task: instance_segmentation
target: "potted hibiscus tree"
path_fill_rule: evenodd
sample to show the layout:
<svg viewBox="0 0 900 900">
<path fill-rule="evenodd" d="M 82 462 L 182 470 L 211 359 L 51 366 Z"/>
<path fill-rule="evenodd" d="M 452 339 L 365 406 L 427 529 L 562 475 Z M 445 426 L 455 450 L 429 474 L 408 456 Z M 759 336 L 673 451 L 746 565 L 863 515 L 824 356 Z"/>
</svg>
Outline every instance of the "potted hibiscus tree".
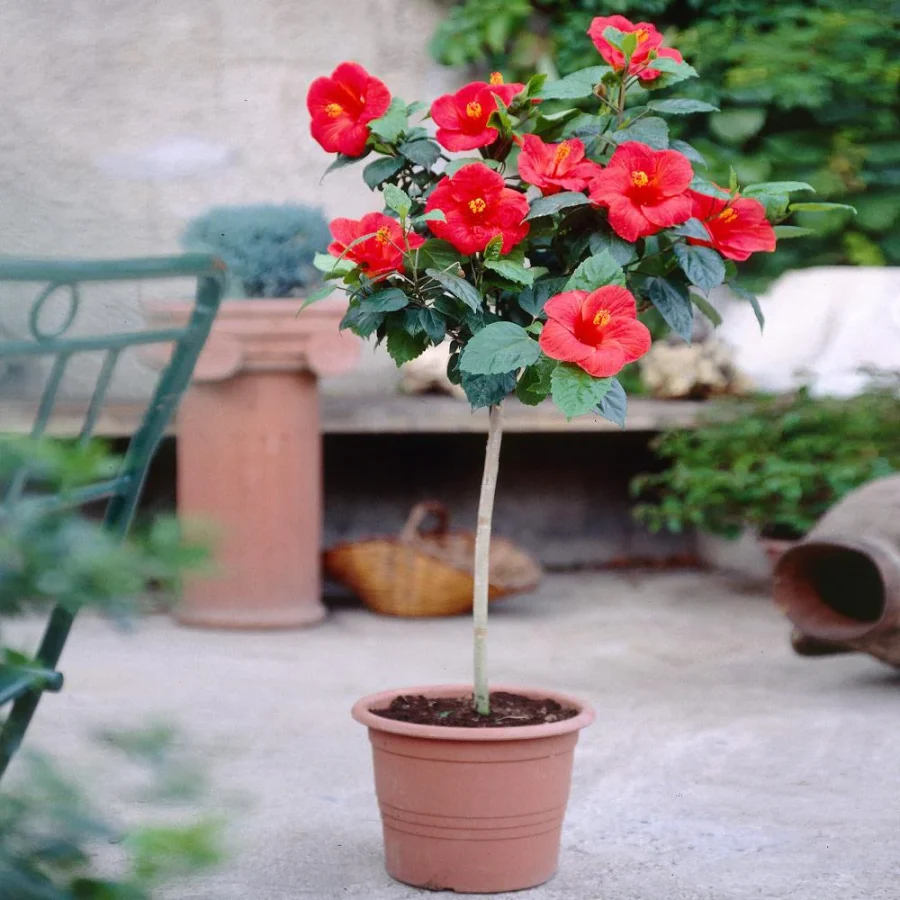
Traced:
<svg viewBox="0 0 900 900">
<path fill-rule="evenodd" d="M 513 394 L 528 405 L 551 399 L 566 417 L 597 414 L 623 426 L 627 399 L 616 374 L 648 351 L 652 337 L 640 317 L 654 307 L 674 332 L 689 342 L 695 307 L 708 312 L 707 291 L 725 282 L 759 312 L 755 298 L 737 283 L 735 261 L 775 249 L 777 235 L 796 235 L 797 229 L 775 225 L 803 203 L 790 204 L 790 193 L 812 190 L 807 184 L 790 182 L 720 187 L 697 174 L 704 162 L 692 147 L 669 139 L 665 115 L 703 114 L 715 108 L 694 99 L 657 98 L 657 92 L 697 75 L 652 25 L 615 17 L 594 19 L 589 34 L 599 52 L 598 64 L 551 83 L 538 74 L 524 84 L 506 84 L 499 73 L 426 104 L 404 102 L 357 63 L 347 62 L 312 83 L 307 93 L 312 135 L 327 151 L 337 154 L 331 169 L 367 160 L 362 176 L 369 189 L 380 190 L 384 211 L 330 223 L 334 240 L 317 262 L 331 285 L 339 284 L 350 298 L 341 327 L 383 343 L 399 366 L 431 346 L 450 341 L 449 378 L 462 386 L 473 409 L 487 409 L 488 433 L 474 556 L 474 684 L 398 689 L 363 698 L 354 707 L 355 718 L 370 728 L 388 871 L 399 880 L 423 887 L 471 892 L 495 892 L 526 888 L 547 880 L 555 870 L 576 737 L 595 714 L 579 699 L 541 689 L 489 687 L 486 653 L 489 545 L 501 439 L 503 402 Z M 437 131 L 415 119 L 425 113 Z"/>
</svg>

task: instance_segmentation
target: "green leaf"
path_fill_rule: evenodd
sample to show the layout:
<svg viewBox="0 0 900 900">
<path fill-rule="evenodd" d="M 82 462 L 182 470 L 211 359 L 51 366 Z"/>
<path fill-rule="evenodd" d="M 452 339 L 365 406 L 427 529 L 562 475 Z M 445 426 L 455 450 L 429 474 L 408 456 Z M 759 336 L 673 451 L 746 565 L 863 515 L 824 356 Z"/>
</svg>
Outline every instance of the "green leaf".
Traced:
<svg viewBox="0 0 900 900">
<path fill-rule="evenodd" d="M 497 127 L 504 134 L 509 134 L 513 128 L 513 123 L 508 111 L 507 105 L 499 94 L 492 93 L 496 106 L 494 111 L 489 117 L 487 125 Z"/>
<path fill-rule="evenodd" d="M 667 57 L 658 57 L 650 62 L 649 68 L 661 72 L 662 76 L 654 81 L 643 86 L 668 86 L 691 78 L 698 77 L 696 70 L 686 62 L 680 62 Z"/>
<path fill-rule="evenodd" d="M 420 226 L 432 221 L 446 221 L 446 217 L 443 211 L 438 209 L 435 209 L 415 217 L 411 220 L 414 226 Z"/>
<path fill-rule="evenodd" d="M 551 392 L 554 403 L 568 419 L 588 413 L 600 404 L 612 386 L 612 378 L 598 379 L 573 364 L 564 363 L 557 366 L 551 374 Z"/>
<path fill-rule="evenodd" d="M 361 337 L 368 338 L 378 329 L 385 319 L 385 313 L 375 313 L 366 311 L 357 306 L 351 306 L 344 315 L 339 326 L 339 330 L 349 330 Z"/>
<path fill-rule="evenodd" d="M 427 240 L 417 250 L 408 255 L 413 260 L 418 259 L 418 269 L 422 270 L 431 268 L 439 270 L 445 270 L 452 267 L 457 267 L 461 259 L 459 252 L 448 242 L 440 239 L 431 238 Z"/>
<path fill-rule="evenodd" d="M 355 265 L 352 261 L 345 259 L 339 259 L 329 254 L 320 253 L 316 253 L 313 260 L 313 264 L 316 269 L 324 273 L 328 277 L 341 277 L 355 269 Z"/>
<path fill-rule="evenodd" d="M 406 106 L 406 113 L 408 117 L 412 117 L 418 113 L 429 108 L 429 104 L 423 101 L 414 101 Z"/>
<path fill-rule="evenodd" d="M 694 217 L 679 225 L 669 229 L 670 233 L 679 236 L 695 238 L 706 241 L 710 241 L 710 235 L 703 223 Z"/>
<path fill-rule="evenodd" d="M 603 286 L 613 284 L 625 286 L 626 282 L 624 273 L 621 267 L 609 252 L 603 251 L 584 260 L 576 269 L 565 285 L 565 291 L 578 290 L 592 291 Z"/>
<path fill-rule="evenodd" d="M 633 261 L 638 254 L 635 246 L 612 233 L 598 232 L 590 235 L 589 244 L 590 252 L 594 255 L 599 255 L 605 252 L 609 253 L 618 265 L 623 266 Z"/>
<path fill-rule="evenodd" d="M 724 281 L 726 274 L 725 265 L 720 254 L 711 248 L 694 246 L 679 242 L 674 244 L 672 249 L 680 267 L 688 277 L 692 284 L 707 292 Z"/>
<path fill-rule="evenodd" d="M 536 362 L 524 370 L 516 386 L 516 394 L 520 401 L 526 405 L 535 406 L 541 403 L 551 392 L 551 377 L 559 362 L 542 355 Z"/>
<path fill-rule="evenodd" d="M 602 36 L 608 43 L 620 51 L 625 52 L 624 42 L 628 34 L 612 26 L 608 26 L 603 31 Z"/>
<path fill-rule="evenodd" d="M 435 345 L 439 344 L 444 338 L 446 334 L 446 320 L 437 310 L 432 307 L 428 307 L 417 310 L 421 324 L 425 332 Z"/>
<path fill-rule="evenodd" d="M 366 166 L 363 171 L 362 176 L 366 184 L 372 191 L 378 187 L 385 181 L 398 173 L 404 167 L 404 159 L 397 157 L 384 157 L 376 160 Z"/>
<path fill-rule="evenodd" d="M 356 157 L 337 154 L 336 159 L 327 167 L 322 176 L 322 181 L 327 174 L 340 169 L 352 165 L 360 161 L 368 155 L 369 150 L 361 155 Z"/>
<path fill-rule="evenodd" d="M 304 309 L 333 295 L 335 290 L 334 285 L 326 284 L 304 298 L 302 303 L 298 310 L 298 313 Z"/>
<path fill-rule="evenodd" d="M 706 180 L 695 176 L 690 185 L 690 189 L 701 194 L 727 200 L 730 196 L 729 192 Z"/>
<path fill-rule="evenodd" d="M 641 142 L 657 150 L 667 149 L 669 145 L 668 134 L 668 126 L 665 120 L 657 117 L 640 118 L 625 128 L 613 132 L 609 135 L 614 142 L 620 145 L 632 141 Z"/>
<path fill-rule="evenodd" d="M 617 378 L 610 378 L 610 387 L 600 402 L 596 410 L 599 415 L 624 429 L 627 415 L 627 394 Z"/>
<path fill-rule="evenodd" d="M 797 226 L 781 225 L 777 225 L 773 227 L 777 239 L 793 239 L 807 236 L 817 233 L 812 229 Z"/>
<path fill-rule="evenodd" d="M 460 382 L 473 409 L 492 406 L 501 402 L 516 388 L 516 373 L 512 372 L 496 375 L 479 375 L 462 371 L 460 371 Z"/>
<path fill-rule="evenodd" d="M 802 202 L 800 203 L 791 203 L 788 209 L 792 212 L 820 212 L 849 211 L 855 215 L 856 211 L 855 207 L 845 204 L 822 202 Z"/>
<path fill-rule="evenodd" d="M 411 208 L 411 200 L 406 192 L 392 184 L 386 184 L 383 190 L 385 205 L 399 214 L 401 218 L 405 218 L 408 214 Z"/>
<path fill-rule="evenodd" d="M 735 295 L 744 300 L 750 303 L 759 324 L 761 332 L 764 328 L 765 322 L 765 318 L 756 295 L 741 286 L 735 282 L 729 282 L 728 286 Z"/>
<path fill-rule="evenodd" d="M 369 126 L 373 134 L 380 138 L 386 143 L 392 143 L 396 141 L 407 126 L 407 106 L 400 98 L 394 97 L 384 115 L 370 122 Z"/>
<path fill-rule="evenodd" d="M 403 328 L 398 327 L 390 330 L 387 337 L 387 351 L 398 367 L 418 357 L 428 347 L 428 338 L 426 334 L 411 334 Z"/>
<path fill-rule="evenodd" d="M 715 327 L 721 326 L 723 320 L 719 313 L 705 297 L 696 293 L 691 293 L 691 299 L 694 304 L 706 317 Z"/>
<path fill-rule="evenodd" d="M 760 132 L 766 122 L 766 110 L 761 108 L 736 108 L 713 114 L 708 121 L 710 129 L 717 137 L 729 143 L 738 144 L 743 143 Z"/>
<path fill-rule="evenodd" d="M 545 304 L 549 298 L 564 290 L 567 278 L 553 277 L 539 281 L 519 294 L 518 303 L 524 311 L 535 317 L 539 316 L 542 312 Z"/>
<path fill-rule="evenodd" d="M 687 290 L 680 286 L 675 286 L 663 278 L 655 276 L 647 279 L 646 288 L 649 298 L 671 329 L 690 344 L 692 338 L 693 318 L 693 307 Z"/>
<path fill-rule="evenodd" d="M 679 152 L 688 158 L 691 162 L 707 168 L 706 158 L 691 145 L 686 142 L 679 140 L 672 140 L 670 143 L 670 148 Z"/>
<path fill-rule="evenodd" d="M 525 88 L 525 93 L 527 97 L 533 97 L 541 90 L 547 80 L 548 77 L 546 73 L 538 73 L 531 76 L 526 83 Z"/>
<path fill-rule="evenodd" d="M 714 105 L 703 101 L 689 99 L 675 98 L 677 99 L 657 100 L 652 100 L 647 103 L 647 107 L 657 112 L 665 114 L 683 115 L 697 113 L 717 112 L 719 108 Z"/>
<path fill-rule="evenodd" d="M 441 154 L 440 147 L 433 141 L 426 139 L 424 140 L 408 141 L 400 144 L 398 150 L 407 160 L 429 171 L 437 162 Z"/>
<path fill-rule="evenodd" d="M 503 237 L 501 233 L 491 238 L 485 248 L 484 253 L 484 259 L 488 261 L 495 261 L 500 259 L 502 253 Z"/>
<path fill-rule="evenodd" d="M 566 208 L 589 205 L 590 201 L 585 194 L 577 192 L 563 192 L 549 196 L 538 198 L 531 202 L 529 213 L 525 216 L 525 221 L 554 214 Z"/>
<path fill-rule="evenodd" d="M 430 268 L 426 270 L 426 274 L 440 283 L 445 290 L 462 301 L 475 313 L 482 308 L 482 298 L 477 289 L 466 280 L 450 273 Z"/>
<path fill-rule="evenodd" d="M 452 176 L 462 168 L 468 165 L 477 163 L 485 165 L 494 170 L 498 170 L 504 165 L 500 161 L 489 159 L 471 158 L 452 159 L 447 165 L 443 173 L 448 176 Z"/>
<path fill-rule="evenodd" d="M 540 346 L 522 327 L 511 322 L 495 322 L 483 328 L 469 340 L 461 356 L 460 365 L 461 371 L 473 374 L 501 374 L 518 370 L 535 362 L 541 354 Z"/>
<path fill-rule="evenodd" d="M 594 86 L 601 82 L 602 77 L 613 70 L 608 66 L 595 66 L 577 71 L 560 80 L 547 84 L 535 95 L 540 99 L 550 100 L 580 99 L 589 97 L 593 94 Z"/>
<path fill-rule="evenodd" d="M 404 309 L 409 303 L 409 299 L 403 291 L 397 288 L 388 288 L 360 300 L 360 308 L 367 312 L 390 312 Z"/>
<path fill-rule="evenodd" d="M 743 188 L 742 194 L 749 197 L 758 194 L 785 194 L 800 191 L 807 191 L 815 193 L 815 189 L 810 185 L 805 182 L 795 181 L 781 181 L 779 182 L 767 182 L 751 184 Z"/>
<path fill-rule="evenodd" d="M 502 277 L 515 283 L 526 287 L 532 285 L 535 277 L 535 272 L 531 269 L 525 268 L 522 264 L 512 261 L 504 259 L 497 260 L 486 260 L 484 264 L 485 268 L 498 274 Z"/>
</svg>

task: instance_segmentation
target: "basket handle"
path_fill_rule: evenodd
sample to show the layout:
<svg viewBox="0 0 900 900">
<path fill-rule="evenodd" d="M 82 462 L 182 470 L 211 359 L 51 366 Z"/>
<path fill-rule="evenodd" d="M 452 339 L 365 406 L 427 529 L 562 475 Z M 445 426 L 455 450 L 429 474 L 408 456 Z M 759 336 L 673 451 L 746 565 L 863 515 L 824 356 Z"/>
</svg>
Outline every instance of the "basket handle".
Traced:
<svg viewBox="0 0 900 900">
<path fill-rule="evenodd" d="M 435 535 L 441 535 L 446 533 L 449 523 L 449 514 L 447 508 L 438 501 L 426 501 L 417 504 L 412 508 L 400 535 L 400 540 L 404 542 L 411 542 L 422 532 L 421 527 L 424 521 L 430 516 L 434 516 L 437 520 L 436 525 L 426 534 Z"/>
</svg>

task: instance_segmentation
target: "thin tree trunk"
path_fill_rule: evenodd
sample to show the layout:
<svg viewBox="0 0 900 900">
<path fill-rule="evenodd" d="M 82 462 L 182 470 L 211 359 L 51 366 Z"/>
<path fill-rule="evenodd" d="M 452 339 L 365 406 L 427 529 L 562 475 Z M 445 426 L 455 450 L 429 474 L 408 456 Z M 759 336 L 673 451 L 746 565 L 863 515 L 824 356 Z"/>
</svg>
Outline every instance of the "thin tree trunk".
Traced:
<svg viewBox="0 0 900 900">
<path fill-rule="evenodd" d="M 489 566 L 492 520 L 502 434 L 502 412 L 500 405 L 490 407 L 487 446 L 479 501 L 475 544 L 473 616 L 474 624 L 474 699 L 477 712 L 486 716 L 490 711 L 489 690 L 487 668 L 487 635 L 489 588 Z"/>
</svg>

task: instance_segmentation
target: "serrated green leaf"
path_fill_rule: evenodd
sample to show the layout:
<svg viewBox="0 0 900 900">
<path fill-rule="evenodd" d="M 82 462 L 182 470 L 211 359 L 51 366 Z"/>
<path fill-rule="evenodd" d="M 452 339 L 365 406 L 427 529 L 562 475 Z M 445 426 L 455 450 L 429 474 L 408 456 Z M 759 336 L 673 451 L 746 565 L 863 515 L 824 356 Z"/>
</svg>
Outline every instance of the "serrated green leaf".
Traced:
<svg viewBox="0 0 900 900">
<path fill-rule="evenodd" d="M 656 81 L 662 82 L 666 86 L 699 76 L 696 70 L 686 62 L 680 62 L 667 57 L 658 57 L 649 62 L 648 68 L 661 72 L 663 76 L 644 86 L 657 86 Z"/>
<path fill-rule="evenodd" d="M 706 241 L 710 241 L 710 235 L 704 224 L 699 220 L 695 218 L 691 218 L 685 222 L 669 229 L 670 233 L 679 236 L 688 237 Z"/>
<path fill-rule="evenodd" d="M 609 137 L 617 144 L 621 145 L 630 141 L 637 141 L 657 150 L 667 149 L 669 145 L 668 134 L 668 126 L 665 120 L 657 117 L 640 118 L 625 128 L 610 133 Z"/>
<path fill-rule="evenodd" d="M 418 270 L 436 269 L 441 271 L 458 267 L 461 257 L 459 253 L 449 242 L 434 238 L 430 238 L 415 251 L 406 256 L 413 263 L 418 260 L 416 265 Z"/>
<path fill-rule="evenodd" d="M 539 98 L 547 100 L 578 99 L 586 98 L 591 96 L 595 85 L 601 82 L 602 77 L 613 70 L 608 66 L 597 66 L 577 71 L 557 81 L 544 85 L 536 95 Z"/>
<path fill-rule="evenodd" d="M 624 271 L 607 250 L 585 259 L 576 269 L 565 285 L 565 291 L 580 290 L 592 291 L 603 286 L 613 284 L 625 286 L 626 282 Z"/>
<path fill-rule="evenodd" d="M 388 352 L 398 367 L 418 357 L 428 347 L 428 338 L 425 333 L 411 334 L 402 327 L 391 328 L 388 334 L 386 345 Z"/>
<path fill-rule="evenodd" d="M 365 167 L 362 174 L 364 180 L 366 184 L 372 191 L 378 187 L 385 181 L 398 173 L 404 167 L 404 159 L 396 157 L 384 157 L 376 160 Z"/>
<path fill-rule="evenodd" d="M 706 158 L 690 144 L 680 140 L 672 140 L 670 143 L 670 148 L 679 152 L 686 156 L 690 161 L 706 168 L 707 164 Z"/>
<path fill-rule="evenodd" d="M 298 313 L 304 309 L 333 295 L 335 290 L 333 285 L 326 284 L 304 298 L 302 303 L 298 310 Z"/>
<path fill-rule="evenodd" d="M 502 253 L 503 237 L 501 233 L 491 238 L 485 248 L 484 253 L 484 259 L 488 261 L 495 261 L 500 259 Z"/>
<path fill-rule="evenodd" d="M 600 404 L 612 386 L 612 378 L 597 379 L 574 364 L 562 363 L 555 368 L 551 375 L 551 390 L 553 401 L 563 414 L 569 419 L 588 413 Z"/>
<path fill-rule="evenodd" d="M 706 298 L 699 294 L 695 293 L 691 293 L 691 299 L 694 304 L 713 325 L 715 327 L 721 326 L 723 320 L 719 313 Z"/>
<path fill-rule="evenodd" d="M 801 202 L 799 203 L 791 203 L 788 208 L 792 212 L 822 212 L 849 211 L 856 215 L 856 207 L 846 204 L 823 202 Z"/>
<path fill-rule="evenodd" d="M 442 222 L 446 221 L 446 216 L 442 209 L 433 209 L 416 218 L 415 221 L 425 223 L 432 221 L 437 221 Z"/>
<path fill-rule="evenodd" d="M 349 330 L 361 337 L 366 338 L 370 336 L 377 330 L 384 320 L 386 314 L 368 312 L 357 306 L 351 306 L 344 315 L 339 326 L 339 330 Z"/>
<path fill-rule="evenodd" d="M 546 82 L 548 77 L 546 73 L 538 73 L 531 76 L 526 83 L 525 88 L 525 92 L 526 96 L 531 97 L 539 92 Z"/>
<path fill-rule="evenodd" d="M 396 141 L 407 126 L 407 106 L 400 98 L 394 97 L 384 115 L 368 123 L 372 133 L 387 143 L 392 143 Z"/>
<path fill-rule="evenodd" d="M 355 269 L 355 264 L 349 260 L 345 259 L 340 259 L 329 254 L 320 253 L 316 253 L 313 260 L 313 264 L 316 269 L 324 273 L 328 277 L 341 277 Z"/>
<path fill-rule="evenodd" d="M 567 191 L 545 197 L 539 197 L 531 202 L 529 211 L 525 218 L 525 221 L 557 213 L 564 209 L 579 206 L 589 205 L 590 201 L 584 193 Z"/>
<path fill-rule="evenodd" d="M 693 326 L 693 308 L 688 291 L 680 286 L 676 286 L 663 278 L 654 276 L 648 279 L 645 286 L 649 298 L 671 329 L 689 344 L 691 343 Z"/>
<path fill-rule="evenodd" d="M 399 145 L 398 150 L 407 160 L 429 171 L 436 163 L 442 154 L 440 148 L 433 140 L 425 139 L 424 140 L 408 141 Z"/>
<path fill-rule="evenodd" d="M 411 200 L 407 193 L 395 185 L 389 184 L 385 184 L 383 191 L 385 205 L 399 214 L 403 218 L 408 214 L 411 208 Z"/>
<path fill-rule="evenodd" d="M 610 378 L 610 387 L 600 402 L 596 410 L 599 415 L 624 429 L 627 415 L 627 394 L 617 378 Z"/>
<path fill-rule="evenodd" d="M 426 270 L 426 274 L 441 284 L 444 289 L 465 303 L 468 308 L 475 312 L 482 308 L 482 298 L 477 289 L 466 280 L 450 273 L 430 268 Z"/>
<path fill-rule="evenodd" d="M 536 362 L 524 370 L 516 386 L 516 395 L 521 402 L 527 405 L 535 406 L 544 401 L 551 391 L 551 377 L 559 362 L 542 355 Z"/>
<path fill-rule="evenodd" d="M 460 383 L 473 409 L 483 408 L 499 404 L 516 388 L 516 372 L 511 372 L 498 375 L 481 375 L 460 371 Z"/>
<path fill-rule="evenodd" d="M 618 265 L 623 266 L 633 261 L 637 256 L 636 246 L 611 233 L 598 232 L 591 235 L 589 239 L 589 248 L 592 255 L 599 255 L 605 252 L 609 253 Z"/>
<path fill-rule="evenodd" d="M 352 165 L 359 162 L 369 154 L 368 150 L 361 155 L 356 157 L 348 156 L 338 153 L 336 158 L 325 170 L 320 181 L 324 180 L 325 176 L 333 171 Z"/>
<path fill-rule="evenodd" d="M 535 362 L 541 354 L 540 346 L 522 327 L 511 322 L 496 322 L 486 326 L 471 338 L 463 351 L 460 362 L 461 371 L 473 374 L 501 374 L 518 370 Z"/>
<path fill-rule="evenodd" d="M 625 54 L 624 42 L 628 34 L 612 26 L 607 26 L 602 33 L 602 37 L 611 45 Z"/>
<path fill-rule="evenodd" d="M 679 242 L 673 245 L 673 251 L 679 265 L 693 285 L 707 292 L 724 281 L 726 276 L 725 265 L 720 254 L 711 248 L 695 246 Z"/>
<path fill-rule="evenodd" d="M 541 315 L 544 306 L 549 298 L 564 290 L 567 279 L 563 277 L 554 277 L 538 281 L 531 287 L 527 288 L 518 295 L 518 303 L 524 311 L 535 317 Z"/>
<path fill-rule="evenodd" d="M 502 277 L 517 284 L 528 287 L 533 283 L 535 276 L 534 271 L 523 266 L 522 264 L 505 259 L 499 259 L 497 260 L 486 260 L 484 264 L 485 268 L 496 273 Z"/>
<path fill-rule="evenodd" d="M 647 107 L 657 112 L 665 114 L 683 115 L 697 113 L 717 112 L 719 108 L 714 105 L 703 101 L 680 98 L 661 100 L 652 100 L 647 103 Z"/>
<path fill-rule="evenodd" d="M 398 288 L 387 288 L 360 300 L 360 308 L 367 312 L 391 312 L 405 308 L 409 303 L 409 299 L 405 293 Z"/>
<path fill-rule="evenodd" d="M 753 196 L 756 194 L 785 194 L 800 191 L 807 191 L 815 193 L 815 189 L 810 185 L 805 182 L 795 181 L 782 181 L 778 182 L 767 182 L 751 184 L 743 188 L 742 193 L 745 196 Z"/>
<path fill-rule="evenodd" d="M 730 196 L 729 192 L 706 180 L 695 176 L 690 185 L 690 189 L 701 194 L 727 200 Z"/>
<path fill-rule="evenodd" d="M 439 344 L 444 338 L 446 334 L 446 321 L 443 315 L 437 310 L 432 307 L 427 307 L 418 310 L 419 315 L 419 319 L 427 335 L 435 345 Z"/>
</svg>

